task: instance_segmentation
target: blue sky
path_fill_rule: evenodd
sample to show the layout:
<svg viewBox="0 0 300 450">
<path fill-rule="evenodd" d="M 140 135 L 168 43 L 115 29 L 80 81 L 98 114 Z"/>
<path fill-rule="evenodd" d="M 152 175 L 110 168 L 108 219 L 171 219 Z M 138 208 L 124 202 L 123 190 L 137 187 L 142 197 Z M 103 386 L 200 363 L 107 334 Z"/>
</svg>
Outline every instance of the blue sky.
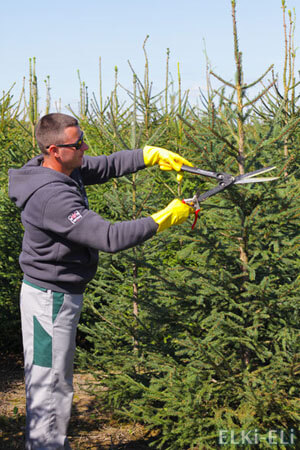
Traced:
<svg viewBox="0 0 300 450">
<path fill-rule="evenodd" d="M 29 57 L 36 57 L 41 101 L 40 106 L 42 110 L 45 90 L 43 80 L 50 74 L 52 109 L 60 97 L 63 105 L 70 104 L 76 108 L 79 96 L 78 68 L 91 94 L 99 95 L 99 81 L 98 62 L 101 55 L 104 97 L 109 95 L 114 85 L 114 66 L 118 67 L 120 84 L 130 89 L 132 84 L 132 74 L 127 61 L 131 62 L 139 77 L 143 78 L 144 56 L 142 47 L 145 37 L 150 35 L 146 45 L 150 66 L 150 75 L 155 92 L 161 91 L 165 83 L 166 49 L 170 48 L 170 71 L 175 81 L 177 76 L 177 62 L 180 66 L 183 89 L 190 89 L 195 98 L 198 94 L 198 87 L 205 88 L 205 67 L 204 44 L 213 69 L 224 78 L 230 80 L 234 78 L 231 0 L 125 0 L 72 0 L 44 2 L 33 0 L 24 1 L 16 0 L 2 3 L 1 10 L 0 45 L 1 65 L 1 89 L 6 91 L 16 81 L 13 92 L 17 98 L 24 75 L 28 81 Z M 237 0 L 237 18 L 240 49 L 243 53 L 243 62 L 246 82 L 252 81 L 262 74 L 270 64 L 275 64 L 275 70 L 281 74 L 284 49 L 281 0 Z M 287 7 L 293 11 L 295 1 L 287 0 Z M 296 23 L 296 47 L 299 42 Z"/>
</svg>

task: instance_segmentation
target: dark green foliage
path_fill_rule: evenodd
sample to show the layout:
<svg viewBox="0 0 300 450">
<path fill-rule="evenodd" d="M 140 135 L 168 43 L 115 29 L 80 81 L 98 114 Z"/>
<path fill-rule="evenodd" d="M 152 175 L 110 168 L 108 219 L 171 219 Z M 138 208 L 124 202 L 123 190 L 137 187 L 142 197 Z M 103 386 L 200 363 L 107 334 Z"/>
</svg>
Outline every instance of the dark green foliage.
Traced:
<svg viewBox="0 0 300 450">
<path fill-rule="evenodd" d="M 14 167 L 20 167 L 33 155 L 33 151 L 29 133 L 22 123 L 17 121 L 15 116 L 17 107 L 12 101 L 12 97 L 9 93 L 4 95 L 0 102 L 1 119 L 0 130 L 0 219 L 0 319 L 1 323 L 0 334 L 0 349 L 3 351 L 20 351 L 21 347 L 21 340 L 19 310 L 19 293 L 22 276 L 18 262 L 20 252 L 23 233 L 22 225 L 20 219 L 20 212 L 16 206 L 12 203 L 8 197 L 8 169 Z"/>
<path fill-rule="evenodd" d="M 110 389 L 99 394 L 117 412 L 136 420 L 142 420 L 151 428 L 161 428 L 162 442 L 168 441 L 168 448 L 188 448 L 192 443 L 214 447 L 219 429 L 258 429 L 262 432 L 275 428 L 289 429 L 297 426 L 299 418 L 299 250 L 297 213 L 293 198 L 295 186 L 286 187 L 284 181 L 277 187 L 242 188 L 239 193 L 229 194 L 214 201 L 217 207 L 205 207 L 195 233 L 173 230 L 144 245 L 133 256 L 131 251 L 112 257 L 102 256 L 99 276 L 91 286 L 95 286 L 93 296 L 88 295 L 88 303 L 92 302 L 99 320 L 92 329 L 84 328 L 96 350 L 85 357 L 89 368 L 92 361 L 98 382 Z M 246 280 L 243 274 L 239 257 L 239 231 L 242 217 L 247 223 L 249 263 Z M 139 319 L 137 324 L 132 314 L 132 281 L 138 284 Z M 133 279 L 133 262 L 139 267 L 139 277 Z M 138 351 L 133 352 L 133 338 L 138 340 Z"/>
<path fill-rule="evenodd" d="M 234 95 L 225 95 L 225 88 L 217 94 L 213 92 L 206 100 L 203 110 L 189 109 L 178 117 L 182 122 L 181 149 L 189 149 L 188 156 L 193 163 L 207 169 L 228 171 L 234 173 L 251 171 L 263 166 L 276 165 L 280 179 L 274 183 L 233 188 L 205 202 L 196 229 L 192 232 L 187 224 L 158 235 L 137 249 L 114 255 L 101 255 L 99 272 L 90 286 L 86 304 L 98 318 L 93 326 L 81 326 L 93 348 L 81 353 L 79 359 L 83 366 L 94 372 L 100 391 L 93 387 L 101 408 L 109 407 L 120 417 L 144 422 L 150 429 L 159 430 L 155 448 L 181 449 L 194 448 L 216 448 L 220 431 L 258 430 L 261 436 L 267 437 L 270 429 L 296 430 L 299 421 L 299 154 L 296 148 L 298 119 L 292 116 L 283 127 L 280 105 L 272 122 L 265 113 L 263 102 L 257 106 L 262 97 L 256 96 L 246 109 L 233 103 Z M 138 209 L 150 190 L 151 194 L 143 208 L 143 214 L 150 206 L 163 207 L 176 193 L 175 180 L 164 177 L 156 170 L 150 180 L 138 174 L 134 185 L 120 182 L 109 192 L 109 204 L 120 221 L 130 219 L 133 209 Z M 178 134 L 176 110 L 174 122 L 163 113 L 158 121 L 163 132 L 156 144 L 169 148 L 175 144 L 174 136 Z M 204 190 L 210 188 L 211 184 L 185 174 L 181 197 L 190 197 L 196 186 Z M 114 141 L 129 133 L 129 127 L 121 128 Z M 282 149 L 287 141 L 292 157 L 289 161 Z M 262 441 L 258 447 L 268 449 L 268 441 Z M 214 105 L 219 98 L 219 107 Z"/>
<path fill-rule="evenodd" d="M 219 430 L 258 430 L 262 435 L 272 429 L 296 429 L 299 418 L 299 229 L 298 209 L 299 183 L 298 173 L 299 161 L 296 155 L 289 174 L 271 184 L 232 188 L 203 204 L 203 210 L 196 229 L 192 232 L 187 224 L 161 234 L 138 248 L 115 255 L 101 255 L 98 274 L 89 287 L 86 304 L 95 314 L 96 322 L 91 326 L 80 326 L 94 348 L 80 354 L 81 364 L 94 372 L 101 389 L 98 394 L 101 407 L 110 407 L 119 416 L 145 422 L 149 428 L 161 430 L 155 448 L 165 445 L 169 449 L 189 448 L 193 446 L 215 448 Z M 200 167 L 238 172 L 234 154 L 205 130 L 205 115 L 199 119 L 194 113 L 190 117 L 193 135 L 187 145 L 196 140 L 204 149 L 201 154 L 196 147 L 190 159 Z M 159 208 L 173 197 L 161 181 L 161 174 L 157 173 L 150 186 L 145 173 L 137 174 L 137 211 L 150 190 L 147 206 Z M 105 194 L 110 207 L 120 221 L 132 218 L 132 185 L 119 181 L 117 186 Z M 251 155 L 246 171 L 275 163 L 281 168 L 285 162 L 282 155 L 266 147 L 257 156 Z M 255 118 L 247 126 L 247 141 L 256 142 L 256 135 L 265 125 Z M 182 196 L 188 197 L 201 182 L 185 174 Z M 135 299 L 138 304 L 138 318 L 132 312 Z M 241 257 L 241 249 L 247 253 L 247 263 Z M 175 191 L 174 178 L 167 183 Z M 202 182 L 202 189 L 208 189 L 210 184 Z"/>
</svg>

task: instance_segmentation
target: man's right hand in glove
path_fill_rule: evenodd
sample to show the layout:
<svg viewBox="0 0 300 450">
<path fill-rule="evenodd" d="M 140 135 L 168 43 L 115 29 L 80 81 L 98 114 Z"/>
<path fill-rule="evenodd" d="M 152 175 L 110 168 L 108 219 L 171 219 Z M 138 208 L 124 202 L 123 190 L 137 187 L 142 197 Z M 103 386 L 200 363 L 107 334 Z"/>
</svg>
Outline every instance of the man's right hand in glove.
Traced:
<svg viewBox="0 0 300 450">
<path fill-rule="evenodd" d="M 145 146 L 143 150 L 144 161 L 147 168 L 148 167 L 158 164 L 161 170 L 169 171 L 173 170 L 177 171 L 177 181 L 181 182 L 183 174 L 180 170 L 183 164 L 190 166 L 194 166 L 190 162 L 178 154 L 170 151 L 163 148 L 152 146 Z"/>
<path fill-rule="evenodd" d="M 190 214 L 194 213 L 194 208 L 189 206 L 178 199 L 174 199 L 168 206 L 162 210 L 158 212 L 151 215 L 153 219 L 159 226 L 157 232 L 160 232 L 174 225 L 181 224 L 187 219 Z"/>
</svg>

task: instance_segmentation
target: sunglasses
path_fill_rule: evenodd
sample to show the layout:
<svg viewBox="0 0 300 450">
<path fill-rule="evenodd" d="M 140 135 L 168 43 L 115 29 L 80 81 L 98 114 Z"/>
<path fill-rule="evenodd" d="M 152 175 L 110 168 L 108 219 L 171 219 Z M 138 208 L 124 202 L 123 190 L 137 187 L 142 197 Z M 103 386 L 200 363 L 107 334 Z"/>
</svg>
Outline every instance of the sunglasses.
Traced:
<svg viewBox="0 0 300 450">
<path fill-rule="evenodd" d="M 79 150 L 82 146 L 84 139 L 83 135 L 85 134 L 82 131 L 81 134 L 79 138 L 75 143 L 69 144 L 57 144 L 56 147 L 73 147 L 77 150 Z M 46 147 L 47 148 L 51 147 L 50 146 L 50 145 Z"/>
</svg>

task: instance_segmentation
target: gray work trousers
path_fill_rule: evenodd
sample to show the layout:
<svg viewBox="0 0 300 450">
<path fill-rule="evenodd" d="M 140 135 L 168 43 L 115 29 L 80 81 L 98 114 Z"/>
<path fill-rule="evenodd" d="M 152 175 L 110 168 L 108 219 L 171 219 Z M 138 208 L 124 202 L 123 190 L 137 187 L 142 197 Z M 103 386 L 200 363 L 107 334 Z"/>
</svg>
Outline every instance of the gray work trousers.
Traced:
<svg viewBox="0 0 300 450">
<path fill-rule="evenodd" d="M 21 290 L 20 302 L 23 340 L 26 399 L 26 450 L 32 450 L 69 449 L 67 430 L 70 417 L 73 397 L 73 364 L 75 349 L 76 330 L 81 311 L 83 298 L 83 294 L 66 294 L 44 289 L 24 280 Z"/>
</svg>

